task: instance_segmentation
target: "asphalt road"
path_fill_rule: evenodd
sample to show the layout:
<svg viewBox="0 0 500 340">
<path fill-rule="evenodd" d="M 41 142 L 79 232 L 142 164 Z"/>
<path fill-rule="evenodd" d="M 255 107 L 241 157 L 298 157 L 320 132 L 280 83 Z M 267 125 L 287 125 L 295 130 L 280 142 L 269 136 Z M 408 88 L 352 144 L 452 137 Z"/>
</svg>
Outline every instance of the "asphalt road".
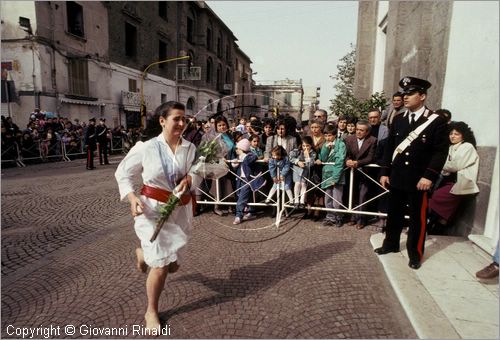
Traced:
<svg viewBox="0 0 500 340">
<path fill-rule="evenodd" d="M 382 267 L 369 243 L 370 234 L 378 231 L 371 227 L 360 230 L 346 226 L 340 228 L 322 227 L 320 223 L 301 219 L 301 214 L 294 214 L 278 229 L 272 226 L 273 220 L 270 214 L 263 214 L 260 218 L 233 228 L 233 216 L 219 217 L 211 213 L 204 213 L 195 219 L 194 230 L 187 255 L 178 272 L 169 276 L 160 301 L 161 318 L 171 338 L 416 338 L 415 333 L 389 283 Z M 23 168 L 3 168 L 1 177 L 2 287 L 2 338 L 19 338 L 22 331 L 40 332 L 37 339 L 48 333 L 53 338 L 144 338 L 141 334 L 133 333 L 134 325 L 142 324 L 146 304 L 145 275 L 136 271 L 134 264 L 134 248 L 137 244 L 127 203 L 120 202 L 113 174 L 120 157 L 111 158 L 112 164 L 87 171 L 83 160 L 33 165 Z M 109 336 L 101 333 L 112 330 L 122 333 Z"/>
</svg>

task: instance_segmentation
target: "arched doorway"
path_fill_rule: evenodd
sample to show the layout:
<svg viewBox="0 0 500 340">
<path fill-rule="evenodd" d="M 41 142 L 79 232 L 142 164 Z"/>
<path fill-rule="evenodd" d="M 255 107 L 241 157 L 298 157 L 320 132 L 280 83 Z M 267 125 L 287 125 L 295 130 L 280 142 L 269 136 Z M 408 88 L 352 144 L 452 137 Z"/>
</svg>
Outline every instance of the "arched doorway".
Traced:
<svg viewBox="0 0 500 340">
<path fill-rule="evenodd" d="M 217 113 L 221 112 L 222 110 L 222 102 L 220 99 L 218 102 L 217 109 Z"/>
<path fill-rule="evenodd" d="M 191 97 L 187 100 L 186 109 L 186 114 L 189 115 L 194 115 L 195 101 L 193 97 Z"/>
</svg>

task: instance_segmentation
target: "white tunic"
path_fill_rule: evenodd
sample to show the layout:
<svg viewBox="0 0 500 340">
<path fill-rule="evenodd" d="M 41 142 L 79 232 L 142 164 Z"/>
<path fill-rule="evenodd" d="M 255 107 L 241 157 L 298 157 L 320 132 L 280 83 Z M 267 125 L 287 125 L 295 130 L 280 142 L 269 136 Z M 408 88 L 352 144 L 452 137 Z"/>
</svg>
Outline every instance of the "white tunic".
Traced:
<svg viewBox="0 0 500 340">
<path fill-rule="evenodd" d="M 171 191 L 175 188 L 176 183 L 188 173 L 195 158 L 196 147 L 184 138 L 174 154 L 164 139 L 163 134 L 159 136 L 145 142 L 138 142 L 120 163 L 115 173 L 115 177 L 118 184 L 121 200 L 125 200 L 128 193 L 133 192 L 133 179 L 142 174 L 142 182 L 146 185 Z M 144 205 L 143 214 L 135 217 L 135 231 L 141 242 L 141 246 L 144 252 L 144 261 L 151 267 L 163 267 L 174 261 L 178 261 L 190 235 L 193 217 L 192 210 L 192 203 L 182 206 L 178 205 L 162 228 L 156 240 L 150 243 L 150 239 L 156 226 L 158 217 L 157 208 L 162 202 L 141 195 L 140 198 Z M 164 161 L 168 178 L 166 177 L 162 161 L 162 157 Z"/>
</svg>

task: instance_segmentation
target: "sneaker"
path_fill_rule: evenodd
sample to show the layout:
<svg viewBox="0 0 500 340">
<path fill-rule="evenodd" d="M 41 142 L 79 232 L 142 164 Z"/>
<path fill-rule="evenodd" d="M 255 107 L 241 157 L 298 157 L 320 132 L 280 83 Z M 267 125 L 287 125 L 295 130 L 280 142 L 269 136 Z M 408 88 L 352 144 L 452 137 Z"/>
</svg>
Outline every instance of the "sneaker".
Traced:
<svg viewBox="0 0 500 340">
<path fill-rule="evenodd" d="M 224 214 L 224 212 L 218 208 L 214 208 L 213 212 L 217 215 L 219 216 L 223 216 Z"/>
<path fill-rule="evenodd" d="M 237 225 L 241 223 L 241 219 L 238 217 L 236 217 L 233 222 L 233 225 Z"/>
<path fill-rule="evenodd" d="M 243 216 L 243 221 L 251 220 L 256 218 L 256 215 L 250 214 L 252 213 L 248 213 Z"/>
<path fill-rule="evenodd" d="M 339 219 L 334 222 L 335 227 L 340 228 L 343 226 L 343 222 L 342 219 Z"/>
<path fill-rule="evenodd" d="M 492 263 L 476 273 L 476 277 L 479 279 L 491 279 L 496 278 L 499 274 L 499 269 L 498 264 L 494 263 Z"/>
</svg>

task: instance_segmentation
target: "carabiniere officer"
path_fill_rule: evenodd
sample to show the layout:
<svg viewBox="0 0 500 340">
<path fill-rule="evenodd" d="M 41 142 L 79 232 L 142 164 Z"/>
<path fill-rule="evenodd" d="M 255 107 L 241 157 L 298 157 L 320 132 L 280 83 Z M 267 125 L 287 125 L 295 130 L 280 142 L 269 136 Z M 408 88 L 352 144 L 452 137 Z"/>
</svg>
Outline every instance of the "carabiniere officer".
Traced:
<svg viewBox="0 0 500 340">
<path fill-rule="evenodd" d="M 389 188 L 389 204 L 386 228 L 386 235 L 382 247 L 375 249 L 376 254 L 381 255 L 393 252 L 399 252 L 401 232 L 406 223 L 404 218 L 405 214 L 409 214 L 408 235 L 406 246 L 410 260 L 408 265 L 413 269 L 420 268 L 424 252 L 424 246 L 426 234 L 428 191 L 436 181 L 447 157 L 448 149 L 448 142 L 445 119 L 435 114 L 425 106 L 427 91 L 432 85 L 426 80 L 413 77 L 405 77 L 398 83 L 403 90 L 405 112 L 396 116 L 391 127 L 382 163 L 380 184 Z M 422 125 L 424 129 L 416 136 L 415 129 Z M 406 138 L 414 131 L 411 138 Z"/>
</svg>

